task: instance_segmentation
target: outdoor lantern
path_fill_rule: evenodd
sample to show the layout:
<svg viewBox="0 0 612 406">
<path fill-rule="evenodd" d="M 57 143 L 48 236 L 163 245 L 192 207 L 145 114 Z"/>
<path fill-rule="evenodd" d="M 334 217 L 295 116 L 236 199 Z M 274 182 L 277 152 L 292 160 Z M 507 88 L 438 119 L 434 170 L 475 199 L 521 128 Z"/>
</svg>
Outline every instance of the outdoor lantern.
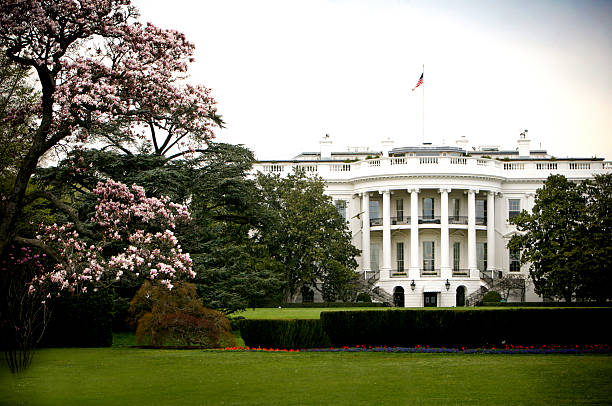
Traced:
<svg viewBox="0 0 612 406">
<path fill-rule="evenodd" d="M 414 281 L 413 279 L 410 285 L 412 290 L 414 291 L 416 286 L 415 282 Z"/>
<path fill-rule="evenodd" d="M 447 292 L 450 288 L 450 283 L 448 279 L 447 278 L 445 285 Z"/>
</svg>

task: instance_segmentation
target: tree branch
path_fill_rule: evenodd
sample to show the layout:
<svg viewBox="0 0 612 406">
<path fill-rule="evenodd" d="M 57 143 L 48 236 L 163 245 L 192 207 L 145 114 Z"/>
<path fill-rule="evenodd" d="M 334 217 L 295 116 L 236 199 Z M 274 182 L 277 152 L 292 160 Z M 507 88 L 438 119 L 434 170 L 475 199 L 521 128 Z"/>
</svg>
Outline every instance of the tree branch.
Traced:
<svg viewBox="0 0 612 406">
<path fill-rule="evenodd" d="M 40 191 L 34 191 L 28 194 L 25 199 L 26 204 L 31 202 L 38 198 L 42 198 L 49 201 L 60 210 L 66 214 L 74 224 L 77 231 L 82 235 L 90 237 L 94 237 L 94 235 L 91 231 L 86 228 L 83 222 L 82 223 L 78 217 L 77 210 L 62 201 L 55 195 L 48 191 L 38 190 Z"/>
<path fill-rule="evenodd" d="M 53 258 L 57 262 L 63 262 L 62 260 L 56 252 L 41 241 L 42 240 L 20 237 L 22 236 L 15 236 L 14 241 L 23 244 L 36 247 L 40 249 Z"/>
</svg>

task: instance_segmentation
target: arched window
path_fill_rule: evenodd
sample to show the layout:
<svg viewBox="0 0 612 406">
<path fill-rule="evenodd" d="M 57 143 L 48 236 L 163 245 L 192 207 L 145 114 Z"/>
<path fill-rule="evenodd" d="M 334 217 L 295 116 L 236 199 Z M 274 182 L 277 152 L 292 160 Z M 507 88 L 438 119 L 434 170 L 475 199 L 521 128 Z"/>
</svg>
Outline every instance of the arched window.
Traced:
<svg viewBox="0 0 612 406">
<path fill-rule="evenodd" d="M 397 307 L 404 307 L 405 305 L 405 298 L 404 291 L 403 287 L 399 286 L 398 286 L 394 288 L 393 294 L 394 306 Z"/>
<path fill-rule="evenodd" d="M 461 307 L 465 306 L 465 287 L 463 286 L 458 286 L 456 292 L 456 305 L 457 307 Z"/>
</svg>

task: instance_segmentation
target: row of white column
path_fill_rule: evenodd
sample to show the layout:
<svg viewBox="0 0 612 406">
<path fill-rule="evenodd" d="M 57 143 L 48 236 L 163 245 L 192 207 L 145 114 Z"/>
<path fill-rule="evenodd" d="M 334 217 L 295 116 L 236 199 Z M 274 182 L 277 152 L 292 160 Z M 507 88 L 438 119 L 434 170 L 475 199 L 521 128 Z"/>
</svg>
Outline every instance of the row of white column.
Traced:
<svg viewBox="0 0 612 406">
<path fill-rule="evenodd" d="M 410 265 L 408 278 L 413 279 L 419 278 L 421 268 L 419 250 L 419 224 L 418 199 L 419 189 L 407 189 L 411 196 L 411 212 Z M 452 189 L 440 189 L 441 207 L 441 242 L 440 246 L 441 250 L 440 276 L 445 279 L 452 277 L 449 250 L 449 222 L 448 195 Z M 383 247 L 382 265 L 380 272 L 380 279 L 389 278 L 391 269 L 391 221 L 390 198 L 391 193 L 389 189 L 379 191 L 383 198 Z M 467 193 L 468 197 L 468 266 L 471 277 L 478 278 L 476 246 L 476 210 L 475 197 L 479 190 L 469 189 Z M 366 272 L 371 271 L 370 260 L 370 229 L 369 192 L 363 192 L 361 195 L 363 227 L 362 232 L 362 270 Z M 487 192 L 487 270 L 495 270 L 495 234 L 494 230 L 495 208 L 495 192 Z"/>
</svg>

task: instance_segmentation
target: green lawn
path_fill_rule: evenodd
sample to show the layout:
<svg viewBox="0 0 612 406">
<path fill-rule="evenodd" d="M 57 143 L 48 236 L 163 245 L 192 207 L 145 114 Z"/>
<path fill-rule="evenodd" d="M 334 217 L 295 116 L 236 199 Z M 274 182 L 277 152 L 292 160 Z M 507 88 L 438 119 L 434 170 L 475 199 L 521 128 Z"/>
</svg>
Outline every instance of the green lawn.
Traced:
<svg viewBox="0 0 612 406">
<path fill-rule="evenodd" d="M 0 405 L 274 405 L 527 405 L 588 405 L 612 403 L 612 356 L 602 355 L 573 356 L 569 355 L 481 355 L 442 354 L 328 353 L 248 353 L 212 351 L 144 350 L 120 347 L 99 349 L 45 349 L 37 352 L 33 366 L 24 374 L 12 376 L 4 364 L 0 362 Z"/>
</svg>

